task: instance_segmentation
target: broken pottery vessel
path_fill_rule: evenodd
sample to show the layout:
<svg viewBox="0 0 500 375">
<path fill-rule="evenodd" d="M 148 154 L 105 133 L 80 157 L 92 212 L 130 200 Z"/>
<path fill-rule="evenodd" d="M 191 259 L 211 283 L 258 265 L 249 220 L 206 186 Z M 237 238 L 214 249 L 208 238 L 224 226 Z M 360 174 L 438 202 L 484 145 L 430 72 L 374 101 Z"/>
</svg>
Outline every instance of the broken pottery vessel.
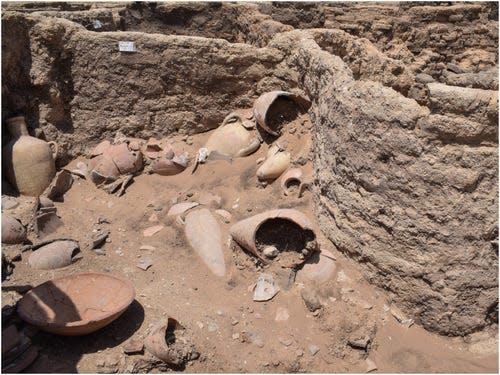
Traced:
<svg viewBox="0 0 500 375">
<path fill-rule="evenodd" d="M 114 145 L 104 145 L 100 147 L 98 146 L 100 154 L 92 159 L 88 162 L 90 178 L 97 185 L 110 183 L 116 180 L 120 175 L 136 173 L 141 170 L 143 166 L 142 153 L 139 151 L 130 151 L 126 143 L 121 143 Z M 93 155 L 98 152 L 94 150 L 92 153 Z"/>
<path fill-rule="evenodd" d="M 268 115 L 273 105 L 278 98 L 286 98 L 292 100 L 297 105 L 300 110 L 304 112 L 308 110 L 311 104 L 308 100 L 298 95 L 289 92 L 281 91 L 272 91 L 261 95 L 255 102 L 253 108 L 254 117 L 258 124 L 260 126 L 268 133 L 276 136 L 280 135 L 278 129 L 272 129 L 268 123 L 270 120 Z"/>
<path fill-rule="evenodd" d="M 194 352 L 194 347 L 190 342 L 183 334 L 185 331 L 184 327 L 175 319 L 169 317 L 167 320 L 162 320 L 155 323 L 146 339 L 145 337 L 144 344 L 146 350 L 159 359 L 170 365 L 179 366 L 192 359 Z"/>
<path fill-rule="evenodd" d="M 278 178 L 289 167 L 290 163 L 290 153 L 281 151 L 279 151 L 274 154 L 268 157 L 264 162 L 258 169 L 256 174 L 259 180 L 272 180 Z"/>
<path fill-rule="evenodd" d="M 79 247 L 76 241 L 63 240 L 65 241 L 55 241 L 39 248 L 30 255 L 28 262 L 31 268 L 36 269 L 44 269 L 44 270 L 61 268 L 69 265 L 72 263 L 72 259 L 75 254 L 79 252 Z"/>
<path fill-rule="evenodd" d="M 314 252 L 318 250 L 312 222 L 302 213 L 293 209 L 276 209 L 261 213 L 240 221 L 230 228 L 230 233 L 234 240 L 242 247 L 256 256 L 265 263 L 269 262 L 261 255 L 263 250 L 267 246 L 274 246 L 281 252 L 290 251 L 304 254 L 304 260 Z M 285 232 L 280 228 L 285 228 Z M 303 250 L 307 250 L 305 255 Z"/>
<path fill-rule="evenodd" d="M 130 282 L 109 274 L 91 272 L 87 273 L 73 274 L 48 281 L 30 290 L 18 303 L 18 314 L 25 321 L 47 332 L 71 336 L 84 335 L 96 331 L 112 322 L 122 314 L 135 299 L 135 290 Z"/>
<path fill-rule="evenodd" d="M 301 168 L 292 168 L 282 175 L 280 182 L 280 185 L 283 191 L 285 196 L 287 196 L 290 194 L 289 189 L 291 183 L 293 182 L 298 183 L 299 187 L 302 183 L 302 179 L 303 173 Z"/>
<path fill-rule="evenodd" d="M 208 209 L 204 208 L 191 211 L 186 215 L 185 222 L 185 232 L 188 242 L 195 251 L 202 259 L 212 272 L 217 276 L 224 276 L 226 271 L 224 255 L 222 248 L 221 230 L 218 222 Z"/>
<path fill-rule="evenodd" d="M 189 156 L 187 152 L 180 155 L 175 154 L 172 149 L 169 150 L 173 152 L 167 152 L 164 156 L 159 158 L 151 164 L 151 171 L 157 174 L 166 176 L 175 175 L 185 170 L 189 164 Z"/>
<path fill-rule="evenodd" d="M 13 217 L 2 213 L 2 224 L 1 222 L 2 227 L 1 242 L 7 244 L 16 244 L 24 242 L 26 240 L 27 236 L 25 227 L 16 219 Z"/>
<path fill-rule="evenodd" d="M 237 113 L 230 113 L 224 120 L 221 126 L 214 131 L 207 141 L 205 147 L 209 152 L 214 151 L 233 157 L 241 157 L 246 156 L 256 151 L 260 146 L 260 139 L 252 132 L 248 131 L 245 125 L 248 120 L 245 119 Z"/>
</svg>

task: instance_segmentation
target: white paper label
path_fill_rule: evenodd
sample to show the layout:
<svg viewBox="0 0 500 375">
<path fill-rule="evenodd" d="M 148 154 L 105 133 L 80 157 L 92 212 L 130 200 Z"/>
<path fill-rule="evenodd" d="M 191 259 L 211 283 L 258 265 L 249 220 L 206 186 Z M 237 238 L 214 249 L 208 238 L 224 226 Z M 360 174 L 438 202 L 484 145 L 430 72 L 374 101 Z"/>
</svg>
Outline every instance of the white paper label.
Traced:
<svg viewBox="0 0 500 375">
<path fill-rule="evenodd" d="M 135 42 L 127 41 L 119 41 L 119 51 L 122 52 L 136 52 L 136 47 Z"/>
</svg>

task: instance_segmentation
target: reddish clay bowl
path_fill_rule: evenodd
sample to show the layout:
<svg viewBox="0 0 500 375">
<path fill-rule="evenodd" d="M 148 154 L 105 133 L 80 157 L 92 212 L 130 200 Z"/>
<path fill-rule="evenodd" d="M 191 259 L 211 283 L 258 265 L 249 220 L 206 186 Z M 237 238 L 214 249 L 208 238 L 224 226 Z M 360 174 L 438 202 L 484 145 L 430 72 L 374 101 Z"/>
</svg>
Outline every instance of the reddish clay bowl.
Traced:
<svg viewBox="0 0 500 375">
<path fill-rule="evenodd" d="M 96 331 L 112 322 L 122 314 L 133 301 L 135 297 L 135 290 L 130 282 L 108 274 L 98 273 L 81 273 L 57 278 L 46 282 L 29 291 L 18 303 L 18 313 L 23 320 L 47 332 L 70 336 L 84 335 Z"/>
</svg>

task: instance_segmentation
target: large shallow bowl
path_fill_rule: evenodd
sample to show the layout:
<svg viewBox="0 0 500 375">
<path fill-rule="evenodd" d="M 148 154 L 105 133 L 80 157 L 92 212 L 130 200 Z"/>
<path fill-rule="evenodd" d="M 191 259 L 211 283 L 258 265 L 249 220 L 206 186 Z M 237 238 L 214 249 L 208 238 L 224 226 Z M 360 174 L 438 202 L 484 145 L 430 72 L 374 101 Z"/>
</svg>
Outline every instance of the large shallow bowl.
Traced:
<svg viewBox="0 0 500 375">
<path fill-rule="evenodd" d="M 135 299 L 135 290 L 131 283 L 109 274 L 95 273 L 80 273 L 50 280 L 29 291 L 18 303 L 18 313 L 23 320 L 45 331 L 62 335 L 74 336 L 87 334 L 95 331 L 107 325 L 120 316 Z"/>
</svg>

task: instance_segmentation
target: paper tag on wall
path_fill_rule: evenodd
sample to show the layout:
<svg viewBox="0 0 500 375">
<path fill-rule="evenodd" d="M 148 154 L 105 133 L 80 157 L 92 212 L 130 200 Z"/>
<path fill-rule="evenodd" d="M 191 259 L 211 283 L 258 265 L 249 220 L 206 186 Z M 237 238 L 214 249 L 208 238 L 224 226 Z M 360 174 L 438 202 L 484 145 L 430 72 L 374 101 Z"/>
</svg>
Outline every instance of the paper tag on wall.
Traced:
<svg viewBox="0 0 500 375">
<path fill-rule="evenodd" d="M 136 46 L 135 42 L 127 41 L 119 41 L 119 51 L 122 52 L 136 52 Z"/>
</svg>

